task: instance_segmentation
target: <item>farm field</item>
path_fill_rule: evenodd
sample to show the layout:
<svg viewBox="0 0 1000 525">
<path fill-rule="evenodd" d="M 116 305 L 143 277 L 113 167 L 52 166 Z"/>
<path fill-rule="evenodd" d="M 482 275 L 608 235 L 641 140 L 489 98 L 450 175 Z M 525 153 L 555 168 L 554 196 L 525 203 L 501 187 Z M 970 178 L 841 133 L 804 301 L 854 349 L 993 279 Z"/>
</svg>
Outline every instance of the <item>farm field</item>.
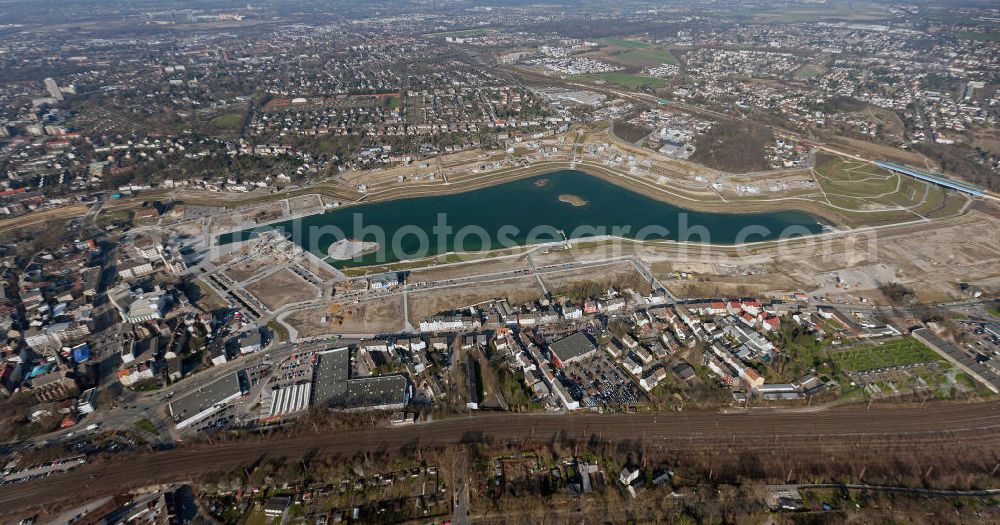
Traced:
<svg viewBox="0 0 1000 525">
<path fill-rule="evenodd" d="M 867 345 L 831 353 L 830 358 L 842 371 L 855 372 L 932 362 L 943 360 L 940 356 L 913 338 L 904 338 L 879 344 Z"/>
</svg>

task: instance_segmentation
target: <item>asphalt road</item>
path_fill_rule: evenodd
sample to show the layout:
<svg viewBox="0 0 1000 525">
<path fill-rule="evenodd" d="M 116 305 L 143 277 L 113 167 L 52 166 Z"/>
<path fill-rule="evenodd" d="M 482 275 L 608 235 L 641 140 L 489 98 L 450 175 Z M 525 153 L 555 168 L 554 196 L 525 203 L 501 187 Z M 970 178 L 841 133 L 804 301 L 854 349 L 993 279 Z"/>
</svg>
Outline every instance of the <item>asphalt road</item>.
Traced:
<svg viewBox="0 0 1000 525">
<path fill-rule="evenodd" d="M 292 438 L 194 445 L 161 452 L 117 456 L 111 465 L 90 464 L 63 475 L 0 488 L 0 515 L 16 515 L 37 507 L 74 503 L 145 485 L 197 479 L 200 474 L 238 469 L 264 458 L 282 458 L 293 461 L 303 457 L 383 451 L 389 453 L 417 445 L 426 447 L 480 440 L 515 443 L 598 439 L 611 442 L 642 442 L 648 446 L 661 446 L 674 451 L 707 452 L 727 450 L 736 445 L 742 450 L 765 450 L 780 446 L 784 454 L 816 454 L 821 446 L 825 453 L 833 451 L 848 455 L 860 447 L 910 454 L 959 450 L 971 443 L 1000 449 L 1000 400 L 976 403 L 939 403 L 916 407 L 852 407 L 815 413 L 759 412 L 732 414 L 701 412 L 646 414 L 525 415 L 501 414 L 454 418 L 406 427 L 333 432 Z"/>
</svg>

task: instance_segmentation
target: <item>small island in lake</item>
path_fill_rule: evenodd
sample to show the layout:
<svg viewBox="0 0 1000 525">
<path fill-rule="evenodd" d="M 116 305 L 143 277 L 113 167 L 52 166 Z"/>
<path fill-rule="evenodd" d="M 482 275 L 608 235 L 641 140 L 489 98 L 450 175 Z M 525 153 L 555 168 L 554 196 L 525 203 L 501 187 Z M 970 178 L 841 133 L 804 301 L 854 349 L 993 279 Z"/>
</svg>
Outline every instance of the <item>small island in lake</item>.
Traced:
<svg viewBox="0 0 1000 525">
<path fill-rule="evenodd" d="M 566 203 L 576 207 L 581 207 L 587 205 L 588 201 L 576 195 L 568 194 L 561 194 L 558 198 L 559 201 Z"/>
</svg>

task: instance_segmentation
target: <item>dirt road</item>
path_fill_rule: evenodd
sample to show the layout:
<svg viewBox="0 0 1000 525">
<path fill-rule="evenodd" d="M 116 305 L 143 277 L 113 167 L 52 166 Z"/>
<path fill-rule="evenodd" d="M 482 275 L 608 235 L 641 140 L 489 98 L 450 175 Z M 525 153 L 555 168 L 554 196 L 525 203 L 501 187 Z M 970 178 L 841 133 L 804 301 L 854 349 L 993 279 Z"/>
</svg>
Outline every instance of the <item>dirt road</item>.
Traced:
<svg viewBox="0 0 1000 525">
<path fill-rule="evenodd" d="M 742 450 L 765 450 L 779 443 L 784 454 L 814 454 L 821 446 L 824 453 L 848 455 L 862 446 L 867 450 L 880 449 L 890 454 L 905 450 L 907 454 L 956 450 L 970 443 L 1000 447 L 1000 401 L 973 403 L 939 403 L 905 408 L 853 407 L 817 413 L 745 413 L 739 414 L 693 413 L 582 415 L 526 415 L 500 414 L 448 419 L 401 428 L 345 431 L 291 438 L 188 446 L 169 451 L 115 457 L 113 465 L 88 465 L 67 474 L 0 488 L 0 515 L 16 514 L 32 508 L 93 498 L 136 487 L 158 483 L 197 479 L 201 474 L 235 469 L 263 458 L 281 458 L 292 461 L 307 454 L 324 455 L 353 454 L 361 451 L 390 452 L 416 446 L 426 447 L 476 441 L 522 443 L 597 439 L 610 442 L 642 442 L 648 446 L 696 452 L 732 449 L 735 443 Z"/>
</svg>

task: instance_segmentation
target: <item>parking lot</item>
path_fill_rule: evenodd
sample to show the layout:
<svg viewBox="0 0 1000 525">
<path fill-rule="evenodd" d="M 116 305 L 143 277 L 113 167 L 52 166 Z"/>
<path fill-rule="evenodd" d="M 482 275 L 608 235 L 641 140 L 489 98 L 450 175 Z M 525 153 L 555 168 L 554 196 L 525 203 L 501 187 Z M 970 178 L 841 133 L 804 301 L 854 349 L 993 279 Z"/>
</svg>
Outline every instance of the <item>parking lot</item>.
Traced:
<svg viewBox="0 0 1000 525">
<path fill-rule="evenodd" d="M 313 352 L 301 352 L 303 353 L 294 354 L 280 363 L 269 379 L 268 384 L 269 387 L 284 387 L 303 382 L 312 382 L 313 378 L 313 371 L 315 363 L 315 356 Z"/>
<path fill-rule="evenodd" d="M 245 368 L 244 371 L 251 387 L 258 385 L 261 381 L 265 381 L 270 377 L 272 370 L 272 365 L 268 360 L 263 362 L 255 363 Z"/>
<path fill-rule="evenodd" d="M 16 483 L 44 478 L 54 473 L 66 472 L 86 463 L 86 459 L 82 456 L 73 456 L 75 457 L 54 460 L 38 465 L 22 469 L 12 469 L 3 471 L 0 480 L 0 484 L 5 484 Z"/>
<path fill-rule="evenodd" d="M 638 386 L 617 364 L 610 360 L 606 354 L 599 352 L 584 361 L 570 363 L 563 369 L 560 379 L 572 395 L 583 407 L 616 406 L 633 405 L 639 403 L 643 398 Z"/>
</svg>

